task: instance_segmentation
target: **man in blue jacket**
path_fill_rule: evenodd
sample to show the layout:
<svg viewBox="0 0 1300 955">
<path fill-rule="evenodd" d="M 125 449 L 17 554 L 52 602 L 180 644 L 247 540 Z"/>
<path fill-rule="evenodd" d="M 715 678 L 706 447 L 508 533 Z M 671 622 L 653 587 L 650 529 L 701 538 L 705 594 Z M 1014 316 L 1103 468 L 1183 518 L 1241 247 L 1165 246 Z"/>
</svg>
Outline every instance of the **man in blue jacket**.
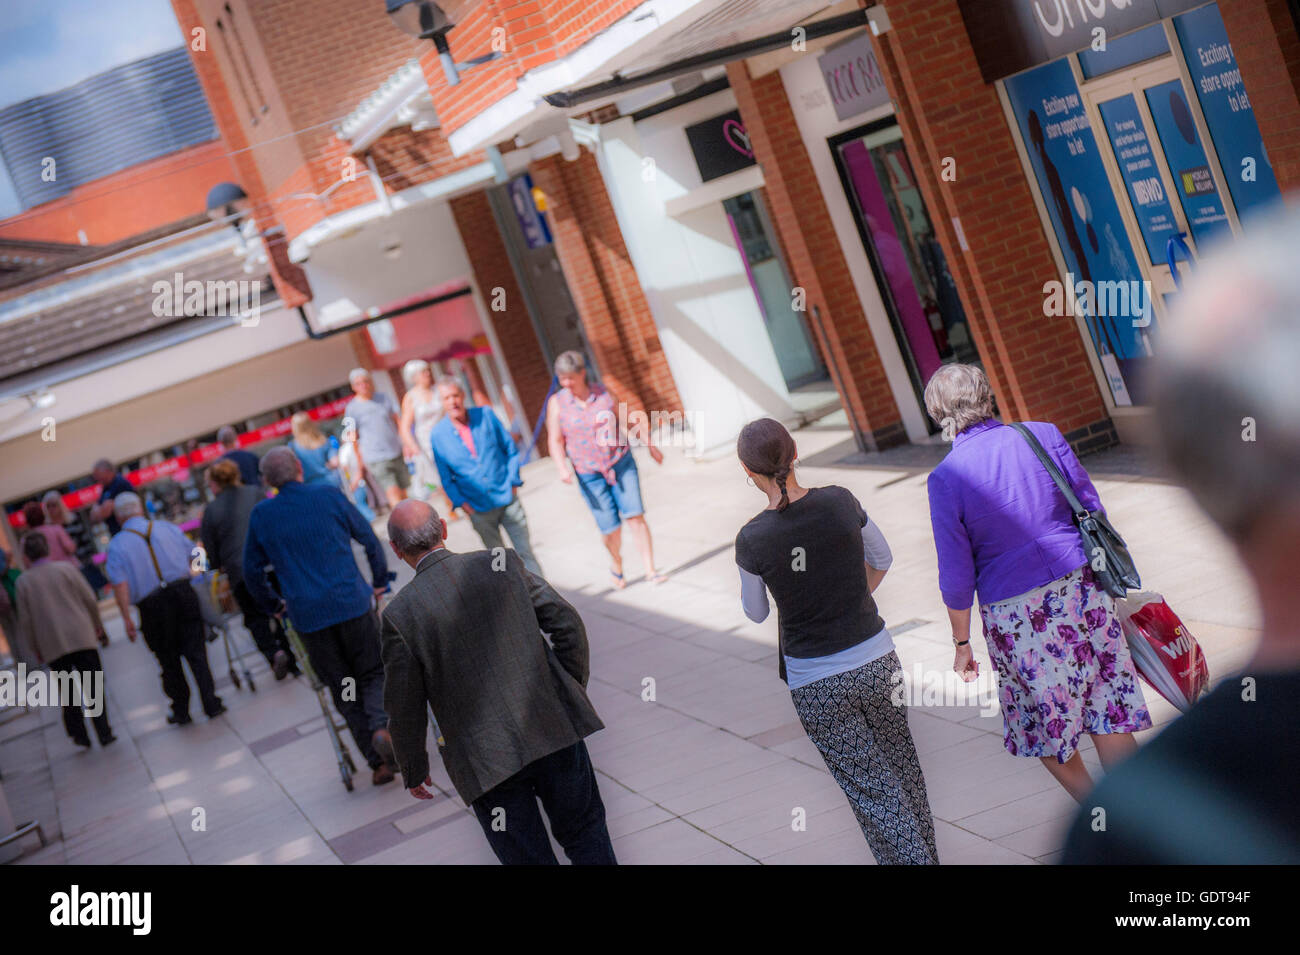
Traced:
<svg viewBox="0 0 1300 955">
<path fill-rule="evenodd" d="M 519 452 L 512 439 L 491 409 L 480 407 L 466 408 L 464 390 L 455 379 L 442 379 L 437 386 L 444 415 L 432 430 L 431 446 L 443 486 L 454 508 L 460 508 L 469 516 L 472 525 L 488 551 L 503 547 L 501 528 L 505 529 L 515 550 L 528 571 L 540 577 L 543 573 L 532 551 L 524 509 L 517 497 L 517 488 L 522 485 Z"/>
<path fill-rule="evenodd" d="M 277 617 L 285 613 L 299 634 L 317 675 L 327 686 L 356 743 L 373 772 L 372 781 L 376 786 L 394 780 L 396 763 L 383 706 L 384 675 L 374 598 L 388 590 L 389 566 L 380 541 L 350 501 L 332 484 L 304 485 L 301 461 L 291 449 L 283 445 L 268 452 L 260 462 L 263 482 L 278 491 L 275 497 L 256 504 L 250 513 L 243 557 L 244 583 L 253 599 L 264 611 Z M 360 571 L 352 547 L 353 539 L 363 546 L 372 577 L 369 584 Z M 273 564 L 281 594 L 272 590 L 265 567 Z"/>
</svg>

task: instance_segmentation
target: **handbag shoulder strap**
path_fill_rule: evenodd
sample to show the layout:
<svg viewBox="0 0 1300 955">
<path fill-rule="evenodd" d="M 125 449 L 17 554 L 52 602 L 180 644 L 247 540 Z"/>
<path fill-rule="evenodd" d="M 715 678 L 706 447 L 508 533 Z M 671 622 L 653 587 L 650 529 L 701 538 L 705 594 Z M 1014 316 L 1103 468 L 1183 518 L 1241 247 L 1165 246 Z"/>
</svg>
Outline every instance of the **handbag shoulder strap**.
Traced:
<svg viewBox="0 0 1300 955">
<path fill-rule="evenodd" d="M 1089 513 L 1076 496 L 1068 481 L 1060 470 L 1055 461 L 1050 457 L 1034 435 L 1022 423 L 1010 423 L 1009 427 L 1015 429 L 1027 442 L 1064 496 L 1075 515 L 1079 517 L 1086 517 Z"/>
</svg>

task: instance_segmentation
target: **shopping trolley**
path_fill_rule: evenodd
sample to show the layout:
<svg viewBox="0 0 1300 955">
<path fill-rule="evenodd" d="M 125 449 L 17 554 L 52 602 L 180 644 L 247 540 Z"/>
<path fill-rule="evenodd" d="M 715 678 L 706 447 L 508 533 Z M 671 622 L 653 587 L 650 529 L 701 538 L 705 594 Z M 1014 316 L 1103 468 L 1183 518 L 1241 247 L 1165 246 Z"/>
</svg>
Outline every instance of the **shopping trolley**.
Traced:
<svg viewBox="0 0 1300 955">
<path fill-rule="evenodd" d="M 330 702 L 330 697 L 324 682 L 320 679 L 311 662 L 309 654 L 299 635 L 286 616 L 280 618 L 285 635 L 303 673 L 307 677 L 319 703 L 335 756 L 341 779 L 347 791 L 352 792 L 354 787 L 353 778 L 358 769 L 341 734 L 347 725 L 336 721 Z"/>
<path fill-rule="evenodd" d="M 222 639 L 231 681 L 238 691 L 246 681 L 250 692 L 256 692 L 256 686 L 245 658 L 251 655 L 260 657 L 262 653 L 255 647 L 241 649 L 233 630 L 233 621 L 243 616 L 237 612 L 226 612 L 222 599 L 221 586 L 224 576 L 215 572 L 209 571 L 192 579 L 198 596 L 209 643 Z"/>
</svg>

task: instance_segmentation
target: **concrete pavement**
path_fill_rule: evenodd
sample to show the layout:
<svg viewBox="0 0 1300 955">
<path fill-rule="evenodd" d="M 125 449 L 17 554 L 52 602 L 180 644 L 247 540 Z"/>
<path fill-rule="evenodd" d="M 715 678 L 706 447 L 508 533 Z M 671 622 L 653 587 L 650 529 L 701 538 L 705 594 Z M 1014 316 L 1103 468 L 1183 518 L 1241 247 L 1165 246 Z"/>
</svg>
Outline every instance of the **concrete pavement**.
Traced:
<svg viewBox="0 0 1300 955">
<path fill-rule="evenodd" d="M 846 800 L 803 733 L 776 668 L 776 621 L 753 625 L 741 613 L 732 547 L 736 530 L 764 504 L 731 456 L 698 462 L 671 448 L 661 468 L 637 452 L 658 563 L 672 578 L 660 587 L 642 583 L 639 557 L 625 540 L 626 591 L 612 590 L 598 533 L 575 488 L 559 482 L 547 460 L 528 465 L 523 495 L 535 547 L 551 582 L 581 611 L 592 645 L 591 697 L 608 728 L 589 739 L 619 860 L 625 863 L 872 863 Z M 128 644 L 115 618 L 105 659 L 110 715 L 120 741 L 107 751 L 80 752 L 65 736 L 57 710 L 0 714 L 0 773 L 16 819 L 38 818 L 55 838 L 48 848 L 25 855 L 23 863 L 487 863 L 495 861 L 473 816 L 455 796 L 439 760 L 432 760 L 440 799 L 417 803 L 397 783 L 375 789 L 364 772 L 349 795 L 339 781 L 319 707 L 304 680 L 275 683 L 260 657 L 255 662 L 256 694 L 218 680 L 229 714 L 180 729 L 168 725 L 155 662 L 142 645 Z M 1012 758 L 1001 746 L 1001 715 L 945 703 L 922 685 L 908 715 L 929 787 L 942 863 L 1025 863 L 1054 862 L 1073 804 L 1036 760 Z M 1087 459 L 1112 520 L 1129 541 L 1147 587 L 1161 591 L 1203 645 L 1215 680 L 1246 661 L 1259 628 L 1248 582 L 1228 547 L 1181 490 L 1152 477 L 1140 452 L 1127 449 Z M 797 433 L 803 484 L 841 484 L 854 491 L 888 538 L 896 560 L 877 597 L 907 674 L 938 680 L 951 669 L 952 653 L 930 537 L 925 477 L 944 448 L 910 446 L 880 455 L 859 455 L 839 414 Z M 452 524 L 449 545 L 456 551 L 482 546 L 465 521 Z M 1176 711 L 1148 689 L 1147 700 L 1157 726 L 1172 720 Z M 208 649 L 215 674 L 225 674 L 224 656 L 218 643 Z M 973 640 L 982 670 L 992 675 L 981 637 Z M 1099 772 L 1095 753 L 1086 745 L 1084 759 Z"/>
</svg>

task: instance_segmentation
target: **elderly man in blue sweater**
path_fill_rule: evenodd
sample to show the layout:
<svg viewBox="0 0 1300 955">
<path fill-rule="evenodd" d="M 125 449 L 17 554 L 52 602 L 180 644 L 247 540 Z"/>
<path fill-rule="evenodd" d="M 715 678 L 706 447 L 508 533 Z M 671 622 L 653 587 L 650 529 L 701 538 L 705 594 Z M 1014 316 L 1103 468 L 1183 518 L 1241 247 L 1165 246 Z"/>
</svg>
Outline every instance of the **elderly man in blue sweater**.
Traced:
<svg viewBox="0 0 1300 955">
<path fill-rule="evenodd" d="M 260 466 L 264 483 L 277 490 L 277 495 L 252 507 L 243 557 L 244 583 L 254 600 L 270 615 L 286 614 L 301 637 L 317 675 L 327 686 L 357 745 L 373 771 L 372 782 L 377 785 L 394 780 L 396 764 L 383 703 L 384 677 L 374 599 L 388 589 L 389 569 L 384 551 L 372 528 L 334 484 L 304 484 L 301 462 L 291 449 L 282 445 L 265 454 Z M 352 549 L 353 539 L 363 546 L 372 577 L 369 584 L 361 573 Z M 274 567 L 281 594 L 271 588 L 266 570 L 268 564 Z"/>
<path fill-rule="evenodd" d="M 431 446 L 443 486 L 454 508 L 462 508 L 488 551 L 503 547 L 501 528 L 505 529 L 512 545 L 528 571 L 540 577 L 543 573 L 532 551 L 524 508 L 517 497 L 517 488 L 522 485 L 519 452 L 513 440 L 491 409 L 480 407 L 466 408 L 464 390 L 455 379 L 443 379 L 436 385 L 445 415 L 432 429 Z"/>
</svg>

